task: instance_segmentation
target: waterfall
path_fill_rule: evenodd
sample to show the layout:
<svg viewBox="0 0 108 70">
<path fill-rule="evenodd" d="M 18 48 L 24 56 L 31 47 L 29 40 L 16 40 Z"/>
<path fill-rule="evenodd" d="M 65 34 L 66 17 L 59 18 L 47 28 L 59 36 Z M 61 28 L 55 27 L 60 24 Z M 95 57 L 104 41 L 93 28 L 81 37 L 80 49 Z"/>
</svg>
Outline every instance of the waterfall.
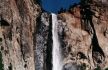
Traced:
<svg viewBox="0 0 108 70">
<path fill-rule="evenodd" d="M 57 27 L 58 26 L 57 15 L 52 13 L 52 30 L 53 38 L 52 36 L 53 41 L 53 45 L 52 58 L 53 59 L 52 62 L 53 66 L 52 70 L 62 70 L 63 65 L 62 61 L 62 57 L 61 52 L 60 44 L 58 36 L 58 32 Z"/>
</svg>

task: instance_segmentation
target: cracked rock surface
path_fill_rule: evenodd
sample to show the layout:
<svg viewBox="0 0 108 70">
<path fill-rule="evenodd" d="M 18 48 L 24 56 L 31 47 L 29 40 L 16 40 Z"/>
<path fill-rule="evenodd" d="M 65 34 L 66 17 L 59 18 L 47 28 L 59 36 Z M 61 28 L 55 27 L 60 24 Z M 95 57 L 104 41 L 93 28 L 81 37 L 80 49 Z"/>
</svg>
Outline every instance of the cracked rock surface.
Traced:
<svg viewBox="0 0 108 70">
<path fill-rule="evenodd" d="M 33 0 L 0 0 L 0 21 L 1 25 L 0 30 L 0 52 L 2 53 L 2 57 L 4 66 L 4 70 L 35 70 L 34 56 L 34 52 L 33 48 L 34 44 L 33 39 L 33 35 L 35 31 L 35 29 L 34 29 L 36 25 L 36 19 L 40 11 L 40 7 L 36 4 L 35 3 Z"/>
<path fill-rule="evenodd" d="M 51 70 L 52 68 L 52 42 L 53 44 L 52 35 L 52 22 L 51 13 L 46 12 L 42 10 L 35 0 L 0 0 L 0 26 L 1 24 L 0 31 L 0 59 L 1 61 L 1 53 L 2 55 L 2 60 L 3 60 L 1 64 L 3 64 L 4 70 Z M 105 70 L 108 66 L 108 15 L 108 7 L 107 0 L 81 0 L 80 4 L 74 6 L 67 11 L 59 14 L 57 14 L 58 22 L 58 32 L 62 50 L 63 60 L 64 65 L 63 68 L 65 70 L 73 70 L 71 69 L 78 70 L 94 70 L 98 67 L 101 70 Z"/>
</svg>

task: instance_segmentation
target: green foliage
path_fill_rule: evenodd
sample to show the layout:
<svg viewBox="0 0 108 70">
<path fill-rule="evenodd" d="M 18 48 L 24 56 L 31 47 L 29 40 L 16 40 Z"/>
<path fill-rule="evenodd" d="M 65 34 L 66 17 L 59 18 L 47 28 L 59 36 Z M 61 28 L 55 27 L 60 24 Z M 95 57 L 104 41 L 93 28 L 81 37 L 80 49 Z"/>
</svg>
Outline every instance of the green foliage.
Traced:
<svg viewBox="0 0 108 70">
<path fill-rule="evenodd" d="M 0 51 L 0 70 L 5 70 L 3 69 L 4 67 L 4 66 L 2 62 L 3 60 L 2 59 L 2 55 Z"/>
</svg>

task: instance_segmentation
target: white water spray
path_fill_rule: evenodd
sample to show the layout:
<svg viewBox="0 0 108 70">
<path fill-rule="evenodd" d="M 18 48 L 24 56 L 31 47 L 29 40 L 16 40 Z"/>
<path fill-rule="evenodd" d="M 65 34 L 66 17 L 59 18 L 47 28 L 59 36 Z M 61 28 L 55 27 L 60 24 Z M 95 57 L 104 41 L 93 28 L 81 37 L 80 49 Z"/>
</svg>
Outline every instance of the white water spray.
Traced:
<svg viewBox="0 0 108 70">
<path fill-rule="evenodd" d="M 58 26 L 57 15 L 52 13 L 52 27 L 53 41 L 53 48 L 52 55 L 53 61 L 52 62 L 53 66 L 52 70 L 62 70 L 63 64 L 62 59 L 61 55 L 62 57 L 61 53 L 60 44 L 58 36 L 58 32 L 57 27 Z"/>
</svg>

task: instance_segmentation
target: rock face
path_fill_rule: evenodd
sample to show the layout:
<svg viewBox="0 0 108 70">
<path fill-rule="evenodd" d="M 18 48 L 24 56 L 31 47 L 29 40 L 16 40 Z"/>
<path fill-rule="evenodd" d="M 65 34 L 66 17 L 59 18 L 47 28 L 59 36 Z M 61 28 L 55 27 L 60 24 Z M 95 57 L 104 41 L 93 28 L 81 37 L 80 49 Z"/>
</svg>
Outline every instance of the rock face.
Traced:
<svg viewBox="0 0 108 70">
<path fill-rule="evenodd" d="M 107 33 L 108 29 L 108 23 L 107 25 L 108 19 L 108 4 L 105 4 L 105 2 L 95 0 L 93 1 L 84 2 L 88 0 L 82 0 L 80 4 L 81 5 L 77 5 L 69 10 L 69 12 L 59 14 L 59 17 L 61 21 L 62 19 L 61 25 L 62 23 L 62 29 L 63 31 L 60 37 L 63 36 L 62 40 L 64 45 L 65 45 L 63 50 L 64 56 L 64 62 L 66 65 L 69 64 L 76 64 L 82 70 L 92 70 L 100 68 L 102 70 L 103 70 L 108 67 L 108 55 L 107 51 L 108 47 L 107 41 L 108 41 Z"/>
<path fill-rule="evenodd" d="M 0 61 L 2 60 L 3 59 L 2 63 L 0 62 L 0 67 L 2 65 L 4 69 L 5 70 L 52 70 L 52 42 L 53 44 L 52 35 L 52 22 L 51 13 L 45 12 L 41 12 L 40 7 L 32 0 L 0 0 L 0 26 L 1 24 L 0 31 Z M 105 70 L 108 66 L 108 42 L 107 44 L 108 38 L 108 11 L 108 7 L 107 0 L 81 0 L 80 4 L 76 5 L 75 5 L 68 11 L 63 13 L 57 14 L 58 16 L 58 32 L 61 46 L 63 61 L 63 70 L 97 70 L 95 69 Z M 2 54 L 2 58 L 1 60 L 1 53 Z"/>
<path fill-rule="evenodd" d="M 51 70 L 52 68 L 51 57 L 52 59 L 52 34 L 51 29 L 52 31 L 51 15 L 50 13 L 44 13 L 46 12 L 42 13 L 40 17 L 38 17 L 37 21 L 38 23 L 36 29 L 36 35 L 35 33 L 36 39 L 35 37 L 36 43 L 35 41 L 36 45 L 36 49 L 35 53 L 36 59 L 35 58 L 36 62 L 35 65 L 36 63 L 36 68 L 35 66 L 36 70 Z"/>
<path fill-rule="evenodd" d="M 34 37 L 33 35 L 35 31 L 36 21 L 36 19 L 39 13 L 40 13 L 40 9 L 38 5 L 32 0 L 0 0 L 0 22 L 2 26 L 0 26 L 0 53 L 2 53 L 2 57 L 4 66 L 4 70 L 35 70 L 34 55 L 34 49 L 33 51 L 34 44 L 34 40 L 33 42 Z"/>
</svg>

